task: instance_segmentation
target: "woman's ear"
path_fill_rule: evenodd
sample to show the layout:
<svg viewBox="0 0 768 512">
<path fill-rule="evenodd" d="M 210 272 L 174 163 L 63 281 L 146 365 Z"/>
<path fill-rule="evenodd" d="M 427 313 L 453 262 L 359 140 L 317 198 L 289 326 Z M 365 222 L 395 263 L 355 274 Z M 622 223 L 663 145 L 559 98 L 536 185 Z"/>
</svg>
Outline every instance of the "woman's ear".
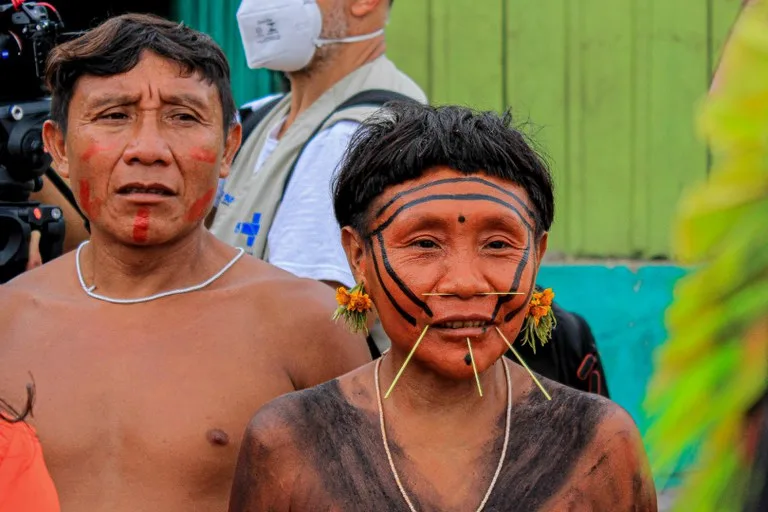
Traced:
<svg viewBox="0 0 768 512">
<path fill-rule="evenodd" d="M 547 249 L 548 239 L 548 232 L 544 232 L 541 236 L 539 240 L 536 248 L 537 254 L 537 261 L 540 266 Z"/>
<path fill-rule="evenodd" d="M 341 239 L 342 245 L 347 257 L 348 262 L 356 282 L 359 282 L 365 274 L 365 260 L 366 246 L 364 238 L 355 230 L 350 226 L 344 226 L 341 231 Z"/>
</svg>

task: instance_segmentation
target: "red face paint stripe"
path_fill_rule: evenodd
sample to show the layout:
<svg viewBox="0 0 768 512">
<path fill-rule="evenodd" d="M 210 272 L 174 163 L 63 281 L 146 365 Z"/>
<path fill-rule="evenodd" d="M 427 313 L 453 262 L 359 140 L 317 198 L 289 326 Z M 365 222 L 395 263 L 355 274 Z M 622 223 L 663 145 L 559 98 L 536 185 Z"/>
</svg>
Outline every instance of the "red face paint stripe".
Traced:
<svg viewBox="0 0 768 512">
<path fill-rule="evenodd" d="M 100 213 L 101 201 L 99 198 L 92 197 L 90 183 L 85 179 L 81 179 L 79 182 L 79 199 L 81 208 L 87 217 L 92 221 L 97 219 Z"/>
<path fill-rule="evenodd" d="M 90 185 L 88 181 L 82 178 L 79 183 L 79 188 L 80 204 L 87 216 L 91 217 L 90 189 Z"/>
<path fill-rule="evenodd" d="M 206 163 L 215 163 L 217 156 L 215 152 L 201 148 L 193 148 L 190 153 L 191 157 L 196 160 Z"/>
<path fill-rule="evenodd" d="M 193 203 L 186 216 L 186 220 L 189 222 L 195 222 L 201 219 L 213 199 L 215 192 L 214 188 L 210 188 L 205 194 L 205 195 Z"/>
<path fill-rule="evenodd" d="M 92 157 L 98 153 L 108 150 L 110 148 L 97 144 L 92 144 L 84 150 L 80 157 L 83 162 L 88 162 Z"/>
<path fill-rule="evenodd" d="M 133 238 L 135 242 L 140 243 L 147 241 L 148 235 L 150 217 L 150 213 L 149 209 L 145 207 L 146 208 L 140 208 L 137 213 L 134 221 L 133 232 Z"/>
</svg>

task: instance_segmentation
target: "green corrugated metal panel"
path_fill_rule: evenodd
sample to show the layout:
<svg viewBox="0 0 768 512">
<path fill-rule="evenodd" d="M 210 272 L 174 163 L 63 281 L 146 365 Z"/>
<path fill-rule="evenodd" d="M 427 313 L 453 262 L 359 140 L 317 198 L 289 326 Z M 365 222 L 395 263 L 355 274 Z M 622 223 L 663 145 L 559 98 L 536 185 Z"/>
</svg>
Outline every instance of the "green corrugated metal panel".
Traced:
<svg viewBox="0 0 768 512">
<path fill-rule="evenodd" d="M 557 183 L 557 213 L 550 248 L 574 256 L 628 257 L 647 258 L 669 255 L 670 226 L 681 190 L 707 175 L 707 155 L 694 130 L 695 109 L 707 88 L 711 70 L 742 0 L 622 0 L 411 0 L 395 4 L 388 33 L 389 55 L 427 90 L 433 103 L 459 103 L 481 108 L 513 107 L 519 121 L 532 121 L 528 128 L 549 158 Z"/>
<path fill-rule="evenodd" d="M 505 30 L 502 42 L 505 58 L 506 79 L 504 104 L 512 106 L 515 117 L 524 126 L 529 119 L 536 125 L 527 130 L 551 164 L 556 182 L 556 223 L 550 237 L 550 247 L 560 248 L 569 246 L 569 217 L 563 213 L 570 211 L 569 178 L 564 166 L 557 164 L 566 161 L 568 153 L 566 132 L 568 124 L 567 110 L 568 87 L 567 73 L 569 69 L 566 65 L 553 66 L 552 62 L 567 63 L 568 48 L 566 44 L 568 9 L 571 0 L 551 0 L 551 10 L 529 8 L 536 1 L 506 5 L 504 11 Z M 546 41 L 535 45 L 530 43 L 544 36 Z"/>
<path fill-rule="evenodd" d="M 228 58 L 231 69 L 232 88 L 236 103 L 240 105 L 250 100 L 270 94 L 277 89 L 275 77 L 271 72 L 264 70 L 250 70 L 247 65 L 236 20 L 236 12 L 241 0 L 174 0 L 172 12 L 173 18 L 210 35 L 222 48 Z"/>
</svg>

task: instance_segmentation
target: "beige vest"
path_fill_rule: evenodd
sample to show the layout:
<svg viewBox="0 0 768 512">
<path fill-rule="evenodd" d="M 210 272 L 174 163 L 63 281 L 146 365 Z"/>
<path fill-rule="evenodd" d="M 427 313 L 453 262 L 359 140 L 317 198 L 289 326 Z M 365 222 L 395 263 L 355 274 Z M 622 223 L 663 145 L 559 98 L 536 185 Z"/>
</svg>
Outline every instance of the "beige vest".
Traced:
<svg viewBox="0 0 768 512">
<path fill-rule="evenodd" d="M 225 183 L 224 192 L 210 231 L 218 238 L 234 246 L 243 247 L 248 253 L 268 261 L 267 236 L 282 198 L 290 170 L 302 147 L 321 123 L 324 129 L 342 120 L 350 120 L 361 122 L 375 111 L 378 107 L 353 107 L 336 113 L 328 118 L 337 106 L 361 91 L 373 89 L 384 89 L 400 93 L 426 103 L 426 97 L 422 90 L 409 78 L 397 69 L 391 61 L 383 56 L 348 75 L 327 91 L 296 119 L 285 133 L 272 153 L 258 170 L 254 173 L 257 161 L 270 132 L 288 115 L 292 95 L 286 95 L 258 125 L 244 143 Z"/>
</svg>

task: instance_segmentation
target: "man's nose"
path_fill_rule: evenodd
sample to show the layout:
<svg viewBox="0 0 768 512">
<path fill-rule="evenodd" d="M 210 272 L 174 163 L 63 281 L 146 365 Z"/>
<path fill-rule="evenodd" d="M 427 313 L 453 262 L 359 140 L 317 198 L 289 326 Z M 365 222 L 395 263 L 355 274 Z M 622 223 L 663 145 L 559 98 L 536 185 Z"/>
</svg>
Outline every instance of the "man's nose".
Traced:
<svg viewBox="0 0 768 512">
<path fill-rule="evenodd" d="M 123 156 L 126 164 L 140 164 L 146 166 L 165 166 L 170 164 L 172 160 L 172 153 L 170 148 L 165 139 L 159 126 L 160 121 L 157 115 L 152 114 L 150 115 L 141 115 L 138 120 L 134 132 L 133 140 L 126 148 Z"/>
</svg>

